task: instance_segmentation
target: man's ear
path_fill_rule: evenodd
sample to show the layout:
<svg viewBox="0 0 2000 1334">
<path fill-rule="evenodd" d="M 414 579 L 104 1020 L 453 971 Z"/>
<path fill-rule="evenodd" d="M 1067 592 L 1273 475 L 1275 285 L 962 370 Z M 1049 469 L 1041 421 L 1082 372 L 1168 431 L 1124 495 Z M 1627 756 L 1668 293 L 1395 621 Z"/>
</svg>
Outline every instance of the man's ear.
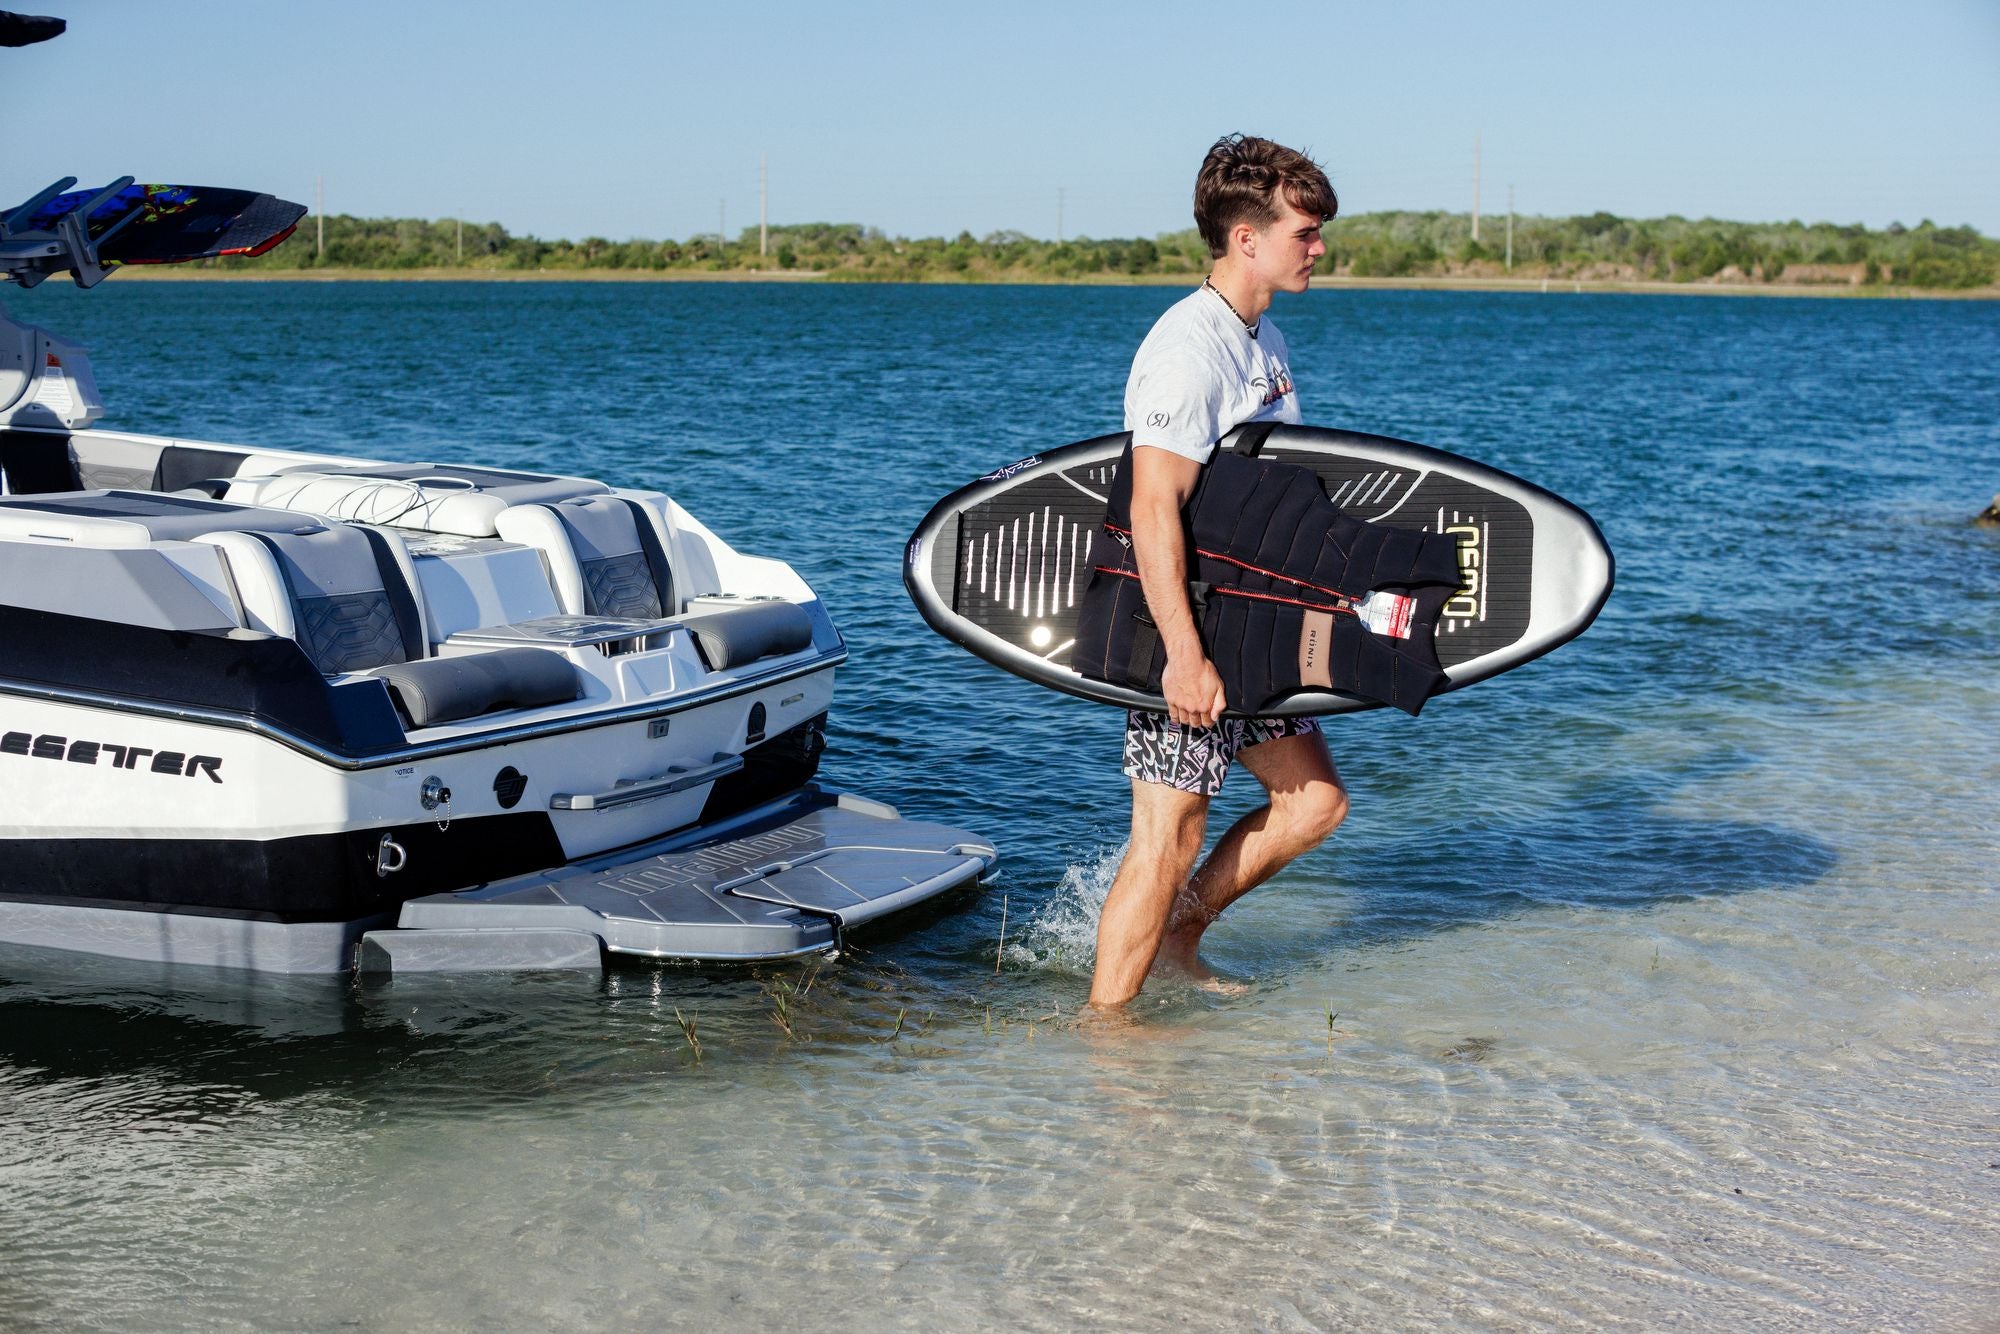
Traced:
<svg viewBox="0 0 2000 1334">
<path fill-rule="evenodd" d="M 1232 238 L 1236 243 L 1237 248 L 1247 257 L 1254 258 L 1256 230 L 1247 223 L 1239 223 L 1232 231 Z"/>
</svg>

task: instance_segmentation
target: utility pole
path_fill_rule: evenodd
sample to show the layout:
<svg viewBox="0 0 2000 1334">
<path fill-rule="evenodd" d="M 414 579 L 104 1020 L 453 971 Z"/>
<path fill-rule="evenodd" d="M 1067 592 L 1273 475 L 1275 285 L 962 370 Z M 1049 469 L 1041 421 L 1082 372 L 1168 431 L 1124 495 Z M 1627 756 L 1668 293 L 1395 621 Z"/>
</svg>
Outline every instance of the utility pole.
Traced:
<svg viewBox="0 0 2000 1334">
<path fill-rule="evenodd" d="M 315 195 L 317 236 L 316 247 L 316 257 L 324 257 L 324 187 L 323 176 L 316 177 Z"/>
<path fill-rule="evenodd" d="M 1510 183 L 1508 187 L 1508 211 L 1506 231 L 1506 250 L 1505 267 L 1509 272 L 1512 267 L 1513 233 L 1515 208 L 1514 203 L 1514 186 Z"/>
<path fill-rule="evenodd" d="M 760 257 L 768 257 L 768 178 L 767 155 L 760 155 Z"/>
<path fill-rule="evenodd" d="M 718 248 L 726 247 L 726 199 L 718 201 Z"/>
<path fill-rule="evenodd" d="M 1063 242 L 1064 222 L 1064 189 L 1059 187 L 1057 192 L 1056 229 L 1056 241 L 1059 246 Z"/>
<path fill-rule="evenodd" d="M 455 238 L 456 260 L 462 264 L 463 258 L 463 221 L 461 216 L 456 219 Z"/>
<path fill-rule="evenodd" d="M 1472 134 L 1472 240 L 1480 239 L 1480 132 L 1476 129 Z"/>
</svg>

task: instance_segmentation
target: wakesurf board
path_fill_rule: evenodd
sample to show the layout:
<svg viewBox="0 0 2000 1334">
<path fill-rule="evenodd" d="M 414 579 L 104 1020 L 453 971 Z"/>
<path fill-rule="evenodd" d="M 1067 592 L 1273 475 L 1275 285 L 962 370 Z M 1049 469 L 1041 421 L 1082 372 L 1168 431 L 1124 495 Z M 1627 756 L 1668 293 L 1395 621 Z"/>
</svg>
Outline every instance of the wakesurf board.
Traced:
<svg viewBox="0 0 2000 1334">
<path fill-rule="evenodd" d="M 1258 456 L 1310 467 L 1337 508 L 1365 521 L 1452 537 L 1463 582 L 1437 619 L 1435 644 L 1450 692 L 1538 658 L 1585 631 L 1610 596 L 1614 558 L 1595 522 L 1580 508 L 1532 483 L 1459 455 L 1392 437 L 1310 426 L 1266 425 L 1235 431 L 1216 447 L 1229 450 L 1243 430 L 1269 431 Z M 1130 433 L 1118 433 L 1072 444 L 998 468 L 938 501 L 905 547 L 904 583 L 919 611 L 934 630 L 992 664 L 1036 683 L 1095 702 L 1164 712 L 1162 697 L 1082 676 L 1071 663 L 1079 603 L 1090 574 L 1090 534 L 1104 521 L 1109 491 Z M 1378 702 L 1337 691 L 1305 689 L 1258 710 L 1260 716 L 1326 715 L 1378 707 Z"/>
</svg>

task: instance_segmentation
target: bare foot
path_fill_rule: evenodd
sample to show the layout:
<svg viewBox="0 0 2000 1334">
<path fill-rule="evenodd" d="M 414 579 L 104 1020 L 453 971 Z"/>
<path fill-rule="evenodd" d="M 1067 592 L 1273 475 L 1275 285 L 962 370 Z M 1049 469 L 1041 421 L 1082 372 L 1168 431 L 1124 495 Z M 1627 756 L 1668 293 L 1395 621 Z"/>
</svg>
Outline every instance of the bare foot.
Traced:
<svg viewBox="0 0 2000 1334">
<path fill-rule="evenodd" d="M 1200 959 L 1198 953 L 1198 940 L 1188 941 L 1170 938 L 1162 944 L 1151 970 L 1152 976 L 1182 980 L 1202 990 L 1223 996 L 1240 996 L 1249 993 L 1247 985 L 1221 978 Z"/>
<path fill-rule="evenodd" d="M 1154 1042 L 1176 1040 L 1187 1035 L 1184 1028 L 1172 1026 L 1163 1027 L 1135 1012 L 1130 1003 L 1118 1005 L 1085 1003 L 1068 1030 L 1093 1045 L 1121 1046 L 1134 1041 Z"/>
<path fill-rule="evenodd" d="M 1139 1020 L 1126 1005 L 1109 1005 L 1092 1002 L 1085 1004 L 1074 1020 L 1074 1031 L 1085 1038 L 1132 1036 L 1141 1026 Z"/>
</svg>

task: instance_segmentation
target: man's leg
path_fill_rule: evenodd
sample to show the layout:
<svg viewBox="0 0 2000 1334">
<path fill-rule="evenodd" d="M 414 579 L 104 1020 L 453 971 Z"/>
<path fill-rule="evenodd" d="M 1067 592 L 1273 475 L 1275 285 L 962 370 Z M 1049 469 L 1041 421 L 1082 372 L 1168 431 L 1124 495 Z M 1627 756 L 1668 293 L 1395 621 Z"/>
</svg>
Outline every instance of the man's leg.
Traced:
<svg viewBox="0 0 2000 1334">
<path fill-rule="evenodd" d="M 1090 1005 L 1118 1007 L 1137 994 L 1150 969 L 1168 925 L 1169 915 L 1201 848 L 1209 797 L 1136 778 L 1132 780 L 1133 800 L 1132 828 L 1127 850 L 1105 901 L 1098 928 L 1096 959 Z"/>
<path fill-rule="evenodd" d="M 1158 954 L 1159 967 L 1201 977 L 1211 976 L 1196 956 L 1203 932 L 1230 903 L 1265 881 L 1299 855 L 1317 846 L 1344 820 L 1348 807 L 1347 795 L 1320 731 L 1284 737 L 1244 748 L 1237 757 L 1266 789 L 1269 803 L 1243 816 L 1224 834 L 1178 900 Z"/>
</svg>

